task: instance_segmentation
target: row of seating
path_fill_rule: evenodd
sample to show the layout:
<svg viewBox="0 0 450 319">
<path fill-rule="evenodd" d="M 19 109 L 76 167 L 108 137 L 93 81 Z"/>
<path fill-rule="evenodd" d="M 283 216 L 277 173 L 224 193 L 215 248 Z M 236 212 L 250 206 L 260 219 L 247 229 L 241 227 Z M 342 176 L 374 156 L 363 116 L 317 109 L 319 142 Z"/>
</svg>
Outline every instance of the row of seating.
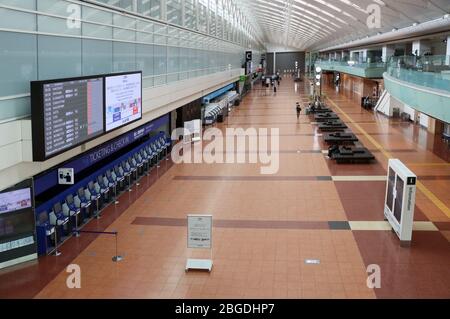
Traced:
<svg viewBox="0 0 450 319">
<path fill-rule="evenodd" d="M 324 133 L 323 136 L 325 142 L 331 145 L 328 150 L 328 154 L 329 158 L 335 160 L 338 164 L 343 163 L 368 163 L 375 159 L 375 158 L 369 150 L 363 147 L 356 136 L 349 130 L 345 131 L 348 128 L 346 124 L 340 120 L 339 116 L 330 109 L 326 107 L 324 103 L 319 101 L 316 101 L 309 104 L 307 111 L 308 114 L 315 114 L 314 119 L 318 124 L 318 129 L 323 132 L 331 132 L 329 133 Z"/>
<path fill-rule="evenodd" d="M 49 213 L 45 210 L 38 213 L 37 222 L 37 227 L 41 227 L 45 229 L 46 239 L 46 247 L 54 246 L 65 238 L 73 233 L 77 234 L 78 228 L 92 218 L 99 218 L 101 209 L 112 201 L 116 201 L 118 190 L 122 191 L 131 190 L 133 183 L 138 181 L 140 175 L 147 174 L 163 159 L 167 157 L 170 144 L 162 135 L 159 138 L 143 147 L 127 158 L 106 171 L 87 183 L 84 187 L 80 187 L 75 194 L 68 194 L 63 202 L 58 201 L 53 204 L 52 209 Z"/>
</svg>

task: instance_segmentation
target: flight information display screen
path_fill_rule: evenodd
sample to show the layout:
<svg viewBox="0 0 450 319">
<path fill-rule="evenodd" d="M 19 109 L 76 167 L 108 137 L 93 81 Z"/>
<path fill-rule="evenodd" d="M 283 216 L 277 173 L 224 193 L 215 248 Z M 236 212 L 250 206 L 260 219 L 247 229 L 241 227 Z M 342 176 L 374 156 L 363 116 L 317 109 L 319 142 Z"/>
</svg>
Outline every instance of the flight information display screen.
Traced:
<svg viewBox="0 0 450 319">
<path fill-rule="evenodd" d="M 90 78 L 81 78 L 69 80 L 34 82 L 31 83 L 32 101 L 33 135 L 33 156 L 34 160 L 44 160 L 83 143 L 104 133 L 104 100 L 103 85 L 104 81 L 103 77 L 94 77 Z"/>
<path fill-rule="evenodd" d="M 45 154 L 48 156 L 79 144 L 94 137 L 103 133 L 103 78 L 81 80 L 66 82 L 52 83 L 44 85 L 44 121 L 45 143 Z"/>
<path fill-rule="evenodd" d="M 105 77 L 105 127 L 106 133 L 110 131 L 140 119 L 142 118 L 142 75 L 141 71 L 136 73 L 132 73 Z"/>
</svg>

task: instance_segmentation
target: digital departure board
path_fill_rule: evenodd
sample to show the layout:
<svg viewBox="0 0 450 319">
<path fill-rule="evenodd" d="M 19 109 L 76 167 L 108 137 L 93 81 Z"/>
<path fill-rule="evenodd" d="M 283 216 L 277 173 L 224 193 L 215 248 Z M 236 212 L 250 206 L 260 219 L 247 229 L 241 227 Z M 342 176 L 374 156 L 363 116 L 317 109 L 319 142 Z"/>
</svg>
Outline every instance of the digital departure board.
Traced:
<svg viewBox="0 0 450 319">
<path fill-rule="evenodd" d="M 142 71 L 131 72 L 62 79 L 57 79 L 31 82 L 32 133 L 33 147 L 33 161 L 43 161 L 62 153 L 113 130 L 138 120 L 142 118 Z"/>
<path fill-rule="evenodd" d="M 31 82 L 32 109 L 33 145 L 33 161 L 42 161 L 83 143 L 104 133 L 104 79 L 101 75 L 96 77 L 60 80 Z"/>
<path fill-rule="evenodd" d="M 106 132 L 113 130 L 133 122 L 142 118 L 142 72 L 135 72 L 126 74 L 114 75 L 105 77 L 105 128 Z"/>
</svg>

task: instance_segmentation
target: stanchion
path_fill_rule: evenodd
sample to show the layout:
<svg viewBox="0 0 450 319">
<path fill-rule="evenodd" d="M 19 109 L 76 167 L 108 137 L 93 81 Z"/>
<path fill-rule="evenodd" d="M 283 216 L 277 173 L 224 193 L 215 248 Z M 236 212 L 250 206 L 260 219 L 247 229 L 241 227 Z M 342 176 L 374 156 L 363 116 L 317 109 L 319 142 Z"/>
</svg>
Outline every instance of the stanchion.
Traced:
<svg viewBox="0 0 450 319">
<path fill-rule="evenodd" d="M 132 192 L 131 181 L 131 172 L 129 172 L 128 175 L 128 192 Z"/>
<path fill-rule="evenodd" d="M 77 232 L 82 233 L 94 234 L 105 235 L 114 235 L 115 237 L 115 254 L 112 258 L 113 263 L 114 262 L 118 262 L 123 260 L 124 258 L 124 257 L 118 254 L 118 232 L 116 231 L 109 232 L 97 231 L 84 231 L 80 230 Z"/>
<path fill-rule="evenodd" d="M 119 204 L 119 201 L 117 199 L 117 187 L 118 183 L 116 181 L 114 185 L 113 184 L 114 192 L 114 201 L 115 205 Z"/>
<path fill-rule="evenodd" d="M 100 197 L 97 197 L 96 200 L 96 210 L 95 219 L 100 219 L 100 214 L 99 201 Z"/>
<path fill-rule="evenodd" d="M 80 236 L 78 230 L 78 219 L 79 217 L 77 216 L 81 214 L 81 208 L 79 213 L 75 215 L 75 237 L 79 237 Z"/>
<path fill-rule="evenodd" d="M 112 261 L 114 262 L 118 262 L 123 260 L 123 257 L 119 255 L 118 254 L 118 232 L 114 232 L 116 233 L 115 238 L 115 247 L 116 245 L 115 249 L 116 253 L 115 256 L 112 257 Z"/>
<path fill-rule="evenodd" d="M 58 238 L 57 234 L 58 230 L 58 226 L 56 224 L 55 227 L 55 249 L 53 253 L 54 256 L 60 256 L 61 254 L 62 253 L 58 251 Z"/>
</svg>

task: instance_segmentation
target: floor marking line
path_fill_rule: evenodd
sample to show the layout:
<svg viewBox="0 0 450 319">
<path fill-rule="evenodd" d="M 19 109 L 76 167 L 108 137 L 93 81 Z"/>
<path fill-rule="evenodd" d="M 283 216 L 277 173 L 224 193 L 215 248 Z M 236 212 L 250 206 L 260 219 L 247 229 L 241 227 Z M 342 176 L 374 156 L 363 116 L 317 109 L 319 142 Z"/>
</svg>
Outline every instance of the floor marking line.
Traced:
<svg viewBox="0 0 450 319">
<path fill-rule="evenodd" d="M 342 182 L 349 181 L 353 182 L 362 181 L 385 181 L 387 180 L 387 176 L 383 175 L 377 175 L 369 176 L 371 175 L 363 176 L 356 175 L 354 176 L 332 176 L 332 180 L 334 181 L 338 181 Z"/>
<path fill-rule="evenodd" d="M 449 166 L 450 168 L 450 163 L 408 163 L 408 165 L 413 166 Z"/>
<path fill-rule="evenodd" d="M 336 108 L 363 134 L 375 147 L 379 149 L 382 154 L 388 159 L 393 158 L 391 154 L 388 152 L 375 140 L 358 124 L 348 115 L 335 103 L 329 98 L 327 98 L 334 107 Z M 450 209 L 444 203 L 419 181 L 417 181 L 417 187 L 428 199 L 448 217 L 450 218 Z"/>
</svg>

